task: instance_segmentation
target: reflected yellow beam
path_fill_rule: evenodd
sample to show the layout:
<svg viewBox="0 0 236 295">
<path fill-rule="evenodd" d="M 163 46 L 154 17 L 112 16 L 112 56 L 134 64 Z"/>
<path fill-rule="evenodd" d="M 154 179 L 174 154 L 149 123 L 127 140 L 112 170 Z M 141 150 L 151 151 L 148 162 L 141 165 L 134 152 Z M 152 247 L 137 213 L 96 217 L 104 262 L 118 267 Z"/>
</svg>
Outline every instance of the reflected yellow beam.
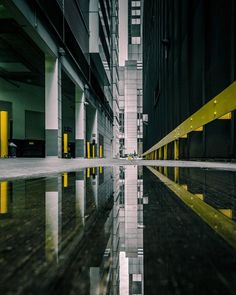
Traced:
<svg viewBox="0 0 236 295">
<path fill-rule="evenodd" d="M 178 138 L 180 138 L 184 139 L 188 137 L 188 135 L 186 134 L 183 135 Z"/>
<path fill-rule="evenodd" d="M 0 111 L 0 157 L 8 157 L 8 112 L 4 111 Z"/>
<path fill-rule="evenodd" d="M 143 156 L 150 153 L 154 150 L 158 149 L 163 146 L 179 138 L 181 138 L 187 134 L 217 119 L 222 117 L 230 112 L 234 111 L 236 108 L 236 82 L 233 82 L 232 84 L 204 105 L 196 112 L 189 117 L 157 143 L 144 153 L 143 152 Z"/>
<path fill-rule="evenodd" d="M 222 214 L 216 209 L 212 207 L 206 203 L 201 201 L 200 199 L 195 197 L 195 195 L 187 191 L 182 187 L 166 177 L 160 173 L 156 170 L 149 166 L 148 165 L 148 169 L 174 193 L 190 208 L 205 222 L 218 234 L 228 243 L 234 248 L 236 249 L 236 225 L 233 221 Z"/>
<path fill-rule="evenodd" d="M 103 167 L 99 167 L 99 171 L 101 175 L 103 172 Z"/>
<path fill-rule="evenodd" d="M 64 188 L 67 188 L 68 186 L 68 173 L 64 173 L 63 176 L 63 184 Z"/>
<path fill-rule="evenodd" d="M 227 217 L 231 219 L 232 219 L 233 214 L 232 209 L 219 209 L 219 213 L 220 212 Z"/>
<path fill-rule="evenodd" d="M 166 165 L 164 168 L 164 174 L 167 178 L 168 176 L 168 167 Z"/>
<path fill-rule="evenodd" d="M 188 186 L 185 184 L 181 184 L 183 185 L 180 185 L 183 189 L 188 190 Z"/>
<path fill-rule="evenodd" d="M 177 184 L 179 181 L 179 169 L 180 171 L 179 167 L 174 167 L 174 180 Z"/>
<path fill-rule="evenodd" d="M 196 194 L 194 195 L 200 199 L 200 200 L 204 201 L 204 195 L 202 194 Z"/>
<path fill-rule="evenodd" d="M 7 182 L 5 181 L 0 183 L 0 214 L 4 214 L 8 213 L 8 203 L 7 186 Z"/>
</svg>

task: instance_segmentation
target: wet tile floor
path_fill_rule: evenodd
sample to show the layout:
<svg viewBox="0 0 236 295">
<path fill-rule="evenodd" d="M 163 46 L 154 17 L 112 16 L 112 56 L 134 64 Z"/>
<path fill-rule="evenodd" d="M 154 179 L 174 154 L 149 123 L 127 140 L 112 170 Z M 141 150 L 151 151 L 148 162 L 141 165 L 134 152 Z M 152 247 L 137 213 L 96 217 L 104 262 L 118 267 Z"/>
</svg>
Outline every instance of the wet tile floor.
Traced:
<svg viewBox="0 0 236 295">
<path fill-rule="evenodd" d="M 207 169 L 128 166 L 122 167 L 89 168 L 75 172 L 50 175 L 46 177 L 0 182 L 0 294 L 113 294 L 236 294 L 236 172 Z"/>
</svg>

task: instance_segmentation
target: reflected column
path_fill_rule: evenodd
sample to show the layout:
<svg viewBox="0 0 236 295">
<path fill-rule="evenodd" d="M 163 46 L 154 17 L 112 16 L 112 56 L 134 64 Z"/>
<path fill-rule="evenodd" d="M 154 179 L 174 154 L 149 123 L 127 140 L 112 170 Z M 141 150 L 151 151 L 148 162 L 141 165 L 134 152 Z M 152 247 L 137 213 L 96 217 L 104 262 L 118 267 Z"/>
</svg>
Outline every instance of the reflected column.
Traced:
<svg viewBox="0 0 236 295">
<path fill-rule="evenodd" d="M 76 213 L 76 223 L 78 224 L 82 218 L 82 223 L 84 226 L 85 221 L 85 217 L 86 201 L 86 185 L 85 176 L 85 172 L 84 170 L 82 171 L 76 172 Z"/>
<path fill-rule="evenodd" d="M 62 180 L 60 175 L 56 178 L 46 179 L 45 205 L 45 209 L 46 213 L 45 215 L 46 221 L 45 240 L 45 249 L 47 261 L 52 262 L 57 262 L 58 264 L 61 236 L 61 207 L 62 185 Z"/>
</svg>

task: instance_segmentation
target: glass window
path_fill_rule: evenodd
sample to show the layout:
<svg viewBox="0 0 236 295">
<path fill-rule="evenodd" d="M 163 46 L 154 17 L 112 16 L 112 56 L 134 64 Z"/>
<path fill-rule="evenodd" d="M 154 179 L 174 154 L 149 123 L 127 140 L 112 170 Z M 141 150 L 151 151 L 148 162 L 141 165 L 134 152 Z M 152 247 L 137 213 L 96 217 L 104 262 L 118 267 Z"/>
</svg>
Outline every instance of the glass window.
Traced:
<svg viewBox="0 0 236 295">
<path fill-rule="evenodd" d="M 140 16 L 140 10 L 132 10 L 132 16 Z"/>
<path fill-rule="evenodd" d="M 132 37 L 132 44 L 141 44 L 141 40 L 140 37 Z"/>
<path fill-rule="evenodd" d="M 140 18 L 132 18 L 132 24 L 140 24 L 141 22 L 140 23 Z"/>
<path fill-rule="evenodd" d="M 140 7 L 141 3 L 140 5 L 140 1 L 132 1 L 132 7 Z"/>
</svg>

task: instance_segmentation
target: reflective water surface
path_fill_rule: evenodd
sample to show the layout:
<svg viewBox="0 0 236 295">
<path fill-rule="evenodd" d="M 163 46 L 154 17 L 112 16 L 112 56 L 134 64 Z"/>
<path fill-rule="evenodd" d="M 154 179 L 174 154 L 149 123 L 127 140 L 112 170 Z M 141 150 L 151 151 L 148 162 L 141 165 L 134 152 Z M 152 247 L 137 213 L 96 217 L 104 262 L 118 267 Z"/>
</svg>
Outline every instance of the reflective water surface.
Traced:
<svg viewBox="0 0 236 295">
<path fill-rule="evenodd" d="M 77 172 L 65 173 L 39 178 L 0 182 L 0 294 L 122 294 L 236 294 L 236 172 L 201 169 L 127 166 L 123 167 L 89 168 Z"/>
</svg>

